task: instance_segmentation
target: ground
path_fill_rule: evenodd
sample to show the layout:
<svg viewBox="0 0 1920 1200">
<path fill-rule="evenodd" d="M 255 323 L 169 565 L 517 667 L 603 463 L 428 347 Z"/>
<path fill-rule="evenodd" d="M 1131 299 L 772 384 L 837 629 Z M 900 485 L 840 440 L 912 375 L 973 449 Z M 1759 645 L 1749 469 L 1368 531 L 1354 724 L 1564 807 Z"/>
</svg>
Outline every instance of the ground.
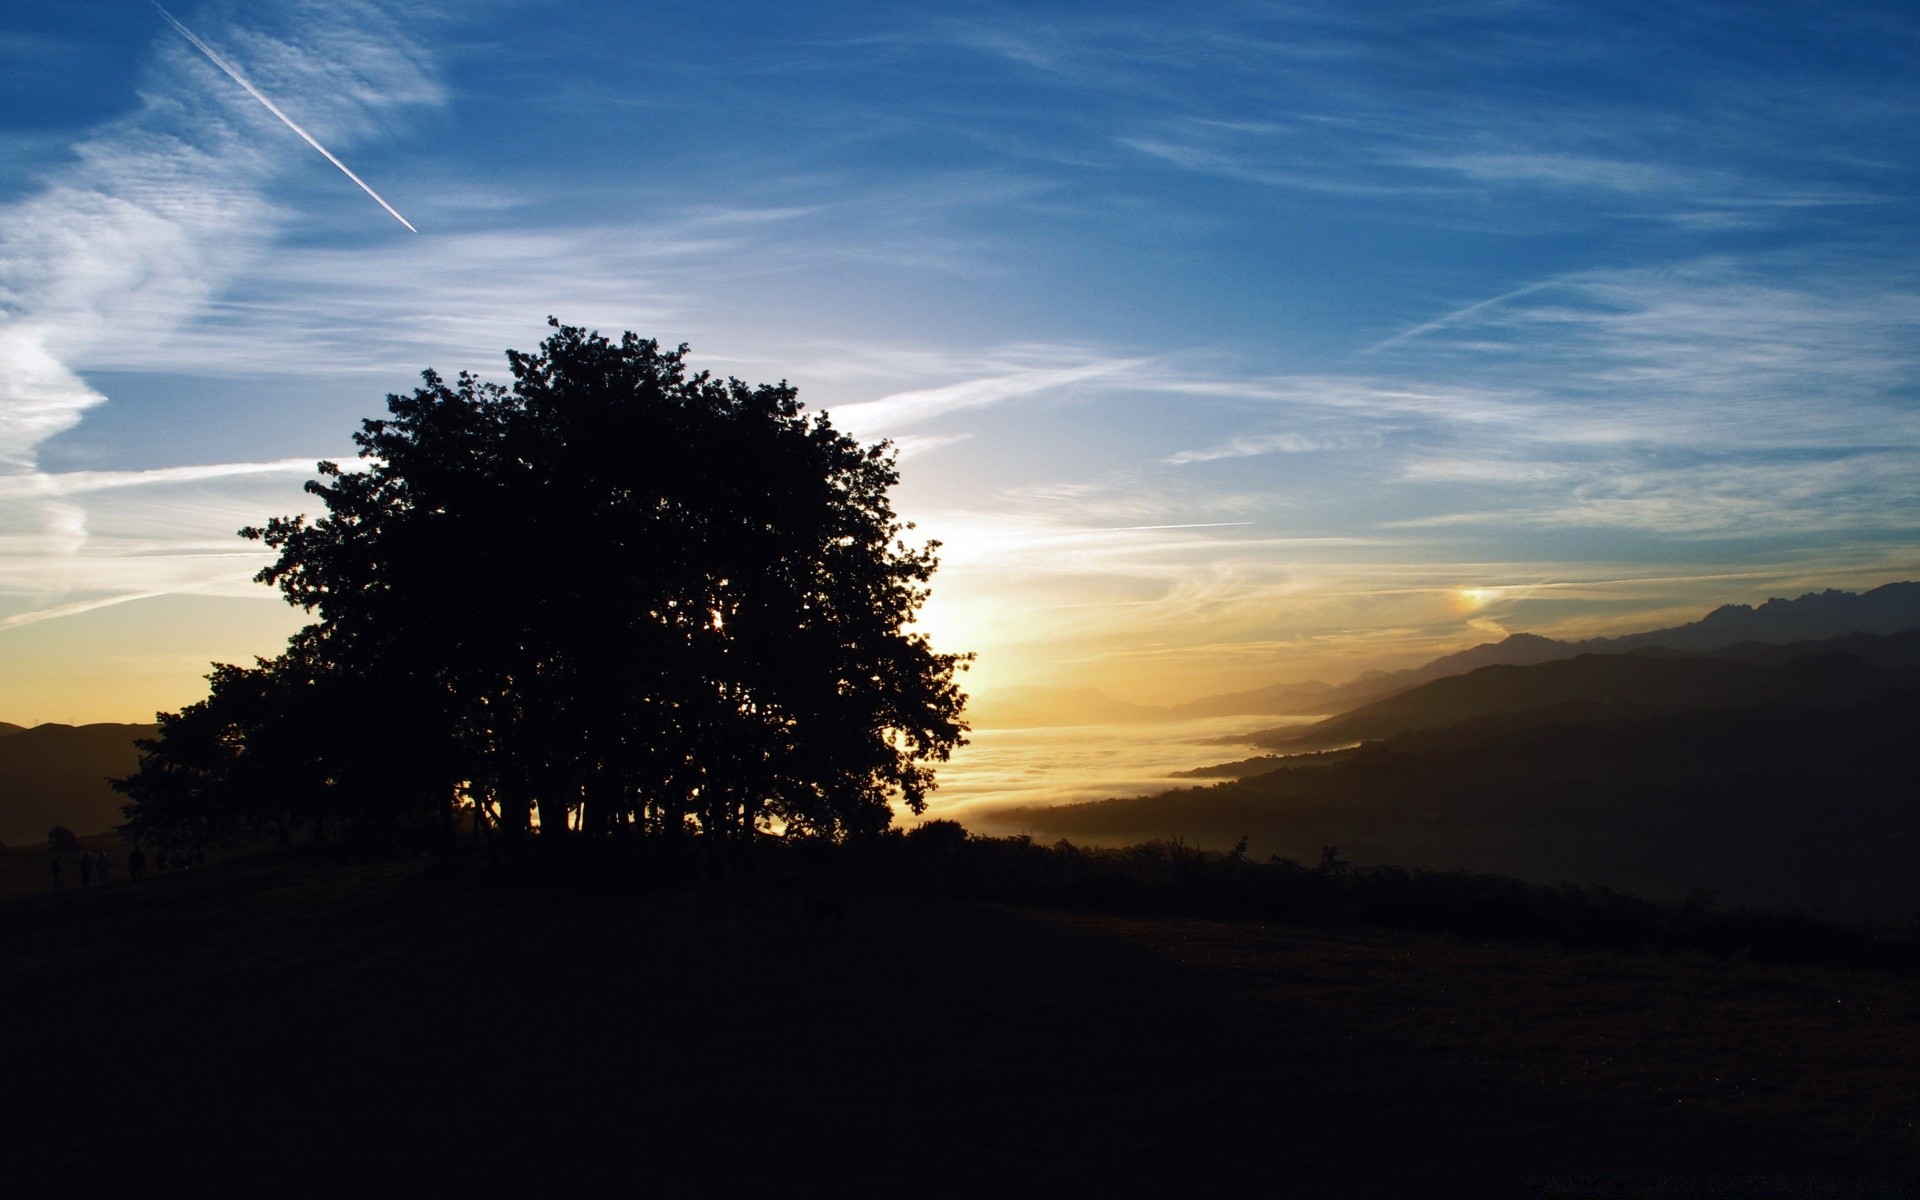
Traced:
<svg viewBox="0 0 1920 1200">
<path fill-rule="evenodd" d="M 399 865 L 343 867 L 313 860 L 234 860 L 199 871 L 0 901 L 0 1111 L 12 1184 L 28 1196 L 93 1181 L 116 1192 L 311 1194 L 646 1192 L 667 1195 L 1646 1195 L 1652 1173 L 1682 1173 L 1727 1195 L 1920 1195 L 1920 994 L 1911 978 L 1685 958 L 1581 953 L 1372 932 L 1103 916 L 857 896 L 837 898 L 843 919 L 791 892 L 647 895 L 527 892 L 458 871 Z"/>
</svg>

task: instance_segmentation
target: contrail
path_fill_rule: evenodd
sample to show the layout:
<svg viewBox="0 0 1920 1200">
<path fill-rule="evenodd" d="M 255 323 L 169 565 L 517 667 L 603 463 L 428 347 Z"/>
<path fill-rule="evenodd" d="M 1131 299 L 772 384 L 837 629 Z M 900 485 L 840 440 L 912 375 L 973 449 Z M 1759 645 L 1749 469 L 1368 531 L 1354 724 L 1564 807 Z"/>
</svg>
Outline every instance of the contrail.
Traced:
<svg viewBox="0 0 1920 1200">
<path fill-rule="evenodd" d="M 410 231 L 418 233 L 416 228 L 363 180 L 301 127 L 229 64 L 155 0 L 149 0 L 166 21 L 249 94 L 346 175 L 391 215 Z"/>
</svg>

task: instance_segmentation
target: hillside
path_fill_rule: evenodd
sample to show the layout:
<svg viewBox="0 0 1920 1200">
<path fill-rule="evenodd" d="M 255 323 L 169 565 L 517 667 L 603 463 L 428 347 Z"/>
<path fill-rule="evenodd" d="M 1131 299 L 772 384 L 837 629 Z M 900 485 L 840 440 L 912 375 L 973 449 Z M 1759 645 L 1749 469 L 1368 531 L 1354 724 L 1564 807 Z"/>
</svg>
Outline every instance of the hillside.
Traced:
<svg viewBox="0 0 1920 1200">
<path fill-rule="evenodd" d="M 0 903 L 0 991 L 12 1034 L 0 1040 L 0 1118 L 16 1146 L 7 1181 L 19 1196 L 60 1195 L 76 1177 L 163 1181 L 165 1193 L 220 1196 L 265 1180 L 274 1194 L 596 1194 L 623 1177 L 662 1195 L 975 1197 L 1015 1191 L 1064 1196 L 1521 1196 L 1531 1179 L 1822 1173 L 1844 1178 L 1918 1170 L 1912 980 L 1899 976 L 1271 924 L 1118 917 L 860 895 L 843 897 L 845 925 L 829 933 L 809 924 L 799 893 L 753 891 L 528 894 L 452 871 L 268 861 Z"/>
<path fill-rule="evenodd" d="M 104 832 L 120 824 L 125 798 L 110 788 L 106 779 L 131 774 L 139 764 L 135 740 L 155 736 L 155 725 L 97 724 L 78 726 L 47 724 L 0 736 L 0 843 L 17 846 L 43 844 L 47 830 L 61 824 L 81 834 Z"/>
<path fill-rule="evenodd" d="M 1611 709 L 1605 721 L 1579 706 L 1491 714 L 1455 726 L 1414 731 L 1358 750 L 1291 763 L 1269 761 L 1265 773 L 1211 787 L 1004 814 L 1003 821 L 1037 835 L 1120 843 L 1173 835 L 1222 849 L 1249 834 L 1252 852 L 1315 861 L 1323 845 L 1336 845 L 1353 861 L 1493 872 L 1544 883 L 1599 884 L 1667 899 L 1704 887 L 1729 904 L 1905 919 L 1920 907 L 1920 805 L 1914 785 L 1920 778 L 1920 699 L 1890 694 L 1862 704 L 1816 707 L 1777 704 L 1682 713 Z"/>
<path fill-rule="evenodd" d="M 1273 729 L 1250 735 L 1249 742 L 1262 748 L 1294 751 L 1343 746 L 1502 713 L 1576 704 L 1683 710 L 1758 704 L 1842 704 L 1868 701 L 1884 690 L 1920 687 L 1920 630 L 1889 636 L 1858 634 L 1788 646 L 1742 643 L 1707 654 L 1687 654 L 1656 648 L 1617 654 L 1587 654 L 1525 666 L 1489 666 L 1464 674 L 1447 676 L 1308 726 Z"/>
<path fill-rule="evenodd" d="M 1572 644 L 1528 633 L 1515 633 L 1496 643 L 1486 643 L 1440 657 L 1420 666 L 1393 672 L 1368 672 L 1347 683 L 1329 689 L 1321 699 L 1329 711 L 1340 711 L 1371 700 L 1395 694 L 1434 680 L 1467 673 L 1489 666 L 1527 666 L 1573 657 L 1581 652 Z"/>
</svg>

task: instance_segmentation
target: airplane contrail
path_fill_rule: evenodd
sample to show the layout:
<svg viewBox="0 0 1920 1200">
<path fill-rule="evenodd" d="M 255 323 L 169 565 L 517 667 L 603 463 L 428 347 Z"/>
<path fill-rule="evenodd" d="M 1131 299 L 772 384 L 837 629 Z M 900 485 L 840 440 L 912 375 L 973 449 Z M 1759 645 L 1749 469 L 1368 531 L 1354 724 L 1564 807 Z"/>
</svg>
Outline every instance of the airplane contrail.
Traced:
<svg viewBox="0 0 1920 1200">
<path fill-rule="evenodd" d="M 166 21 L 235 82 L 355 183 L 391 215 L 411 232 L 418 232 L 412 224 L 339 159 L 324 147 L 228 63 L 155 0 L 149 0 Z"/>
</svg>

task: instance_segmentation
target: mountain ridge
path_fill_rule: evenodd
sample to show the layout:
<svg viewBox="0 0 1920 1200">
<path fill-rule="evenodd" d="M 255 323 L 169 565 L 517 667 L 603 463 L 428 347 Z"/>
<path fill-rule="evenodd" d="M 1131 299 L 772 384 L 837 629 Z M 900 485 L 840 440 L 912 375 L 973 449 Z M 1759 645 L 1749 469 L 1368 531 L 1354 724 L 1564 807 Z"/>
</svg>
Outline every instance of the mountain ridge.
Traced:
<svg viewBox="0 0 1920 1200">
<path fill-rule="evenodd" d="M 44 724 L 0 736 L 0 843 L 23 845 L 43 842 L 49 828 L 60 824 L 84 836 L 111 830 L 121 822 L 124 799 L 106 780 L 131 774 L 138 767 L 137 739 L 155 737 L 158 726 L 145 724 L 96 723 L 80 726 Z"/>
<path fill-rule="evenodd" d="M 1395 671 L 1369 671 L 1339 684 L 1314 681 L 1274 684 L 1164 705 L 1147 705 L 1118 700 L 1092 689 L 1012 688 L 981 697 L 976 710 L 981 724 L 990 727 L 1143 723 L 1235 716 L 1338 714 L 1441 678 L 1466 674 L 1485 666 L 1528 666 L 1591 654 L 1621 654 L 1660 648 L 1688 652 L 1713 652 L 1745 642 L 1781 646 L 1859 634 L 1889 635 L 1920 627 L 1920 582 L 1895 582 L 1858 593 L 1829 588 L 1792 598 L 1773 598 L 1758 605 L 1728 604 L 1711 610 L 1698 621 L 1643 632 L 1566 642 L 1527 631 L 1446 654 L 1420 665 Z"/>
<path fill-rule="evenodd" d="M 1890 635 L 1854 634 L 1780 647 L 1748 641 L 1718 651 L 1690 653 L 1654 646 L 1616 653 L 1591 653 L 1525 665 L 1491 664 L 1461 675 L 1445 675 L 1302 728 L 1286 727 L 1260 731 L 1246 740 L 1262 748 L 1304 750 L 1366 742 L 1483 717 L 1568 704 L 1632 705 L 1667 710 L 1700 710 L 1749 704 L 1828 705 L 1868 701 L 1882 691 L 1920 689 L 1920 629 Z"/>
</svg>

